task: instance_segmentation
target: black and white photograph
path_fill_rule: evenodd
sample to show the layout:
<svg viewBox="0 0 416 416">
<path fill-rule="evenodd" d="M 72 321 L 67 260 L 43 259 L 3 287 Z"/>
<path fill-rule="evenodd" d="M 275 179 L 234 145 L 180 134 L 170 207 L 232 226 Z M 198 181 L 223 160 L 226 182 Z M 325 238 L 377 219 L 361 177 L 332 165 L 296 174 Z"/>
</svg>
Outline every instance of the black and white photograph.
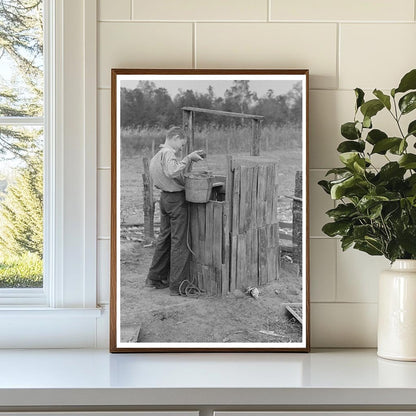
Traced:
<svg viewBox="0 0 416 416">
<path fill-rule="evenodd" d="M 112 69 L 112 188 L 111 223 L 111 315 L 110 346 L 111 352 L 200 351 L 309 351 L 309 277 L 307 160 L 308 136 L 308 70 L 154 70 Z"/>
</svg>

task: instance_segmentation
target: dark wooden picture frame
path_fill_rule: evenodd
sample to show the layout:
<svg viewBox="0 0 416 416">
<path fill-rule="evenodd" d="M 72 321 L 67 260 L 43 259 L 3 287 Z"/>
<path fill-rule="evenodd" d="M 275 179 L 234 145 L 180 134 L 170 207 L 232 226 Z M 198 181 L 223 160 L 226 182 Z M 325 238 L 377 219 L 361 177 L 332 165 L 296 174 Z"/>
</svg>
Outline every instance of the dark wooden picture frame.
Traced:
<svg viewBox="0 0 416 416">
<path fill-rule="evenodd" d="M 110 352 L 281 352 L 285 351 L 308 352 L 310 347 L 308 155 L 308 123 L 309 71 L 305 69 L 293 70 L 209 70 L 113 69 L 111 88 L 111 282 L 110 305 Z M 146 287 L 145 283 L 155 241 L 154 236 L 156 198 L 149 169 L 149 160 L 158 150 L 155 145 L 162 142 L 169 127 L 168 114 L 174 114 L 177 121 L 179 110 L 182 114 L 180 126 L 186 134 L 186 144 L 179 159 L 197 149 L 204 149 L 209 156 L 199 163 L 207 163 L 215 184 L 206 203 L 188 203 L 187 247 L 190 251 L 190 282 L 180 289 L 181 296 L 169 297 L 169 291 Z M 241 100 L 241 111 L 227 111 L 227 99 L 235 105 Z M 218 96 L 217 90 L 224 91 L 223 98 Z M 194 105 L 208 100 L 209 105 Z M 206 93 L 202 92 L 209 82 L 210 86 Z M 220 121 L 210 125 L 210 118 Z M 244 134 L 244 145 L 239 141 Z M 237 143 L 238 151 L 232 148 Z"/>
</svg>

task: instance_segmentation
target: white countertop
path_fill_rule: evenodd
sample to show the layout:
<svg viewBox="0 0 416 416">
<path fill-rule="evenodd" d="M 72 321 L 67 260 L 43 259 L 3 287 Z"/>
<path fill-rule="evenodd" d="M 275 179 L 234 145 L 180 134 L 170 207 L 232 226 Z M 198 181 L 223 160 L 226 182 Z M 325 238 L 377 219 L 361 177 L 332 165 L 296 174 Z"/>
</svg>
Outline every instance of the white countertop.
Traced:
<svg viewBox="0 0 416 416">
<path fill-rule="evenodd" d="M 0 350 L 0 407 L 29 406 L 85 406 L 90 405 L 113 406 L 193 405 L 197 406 L 216 405 L 320 405 L 416 405 L 416 363 L 397 362 L 378 358 L 375 350 L 316 350 L 310 353 L 223 353 L 111 354 L 103 350 Z"/>
</svg>

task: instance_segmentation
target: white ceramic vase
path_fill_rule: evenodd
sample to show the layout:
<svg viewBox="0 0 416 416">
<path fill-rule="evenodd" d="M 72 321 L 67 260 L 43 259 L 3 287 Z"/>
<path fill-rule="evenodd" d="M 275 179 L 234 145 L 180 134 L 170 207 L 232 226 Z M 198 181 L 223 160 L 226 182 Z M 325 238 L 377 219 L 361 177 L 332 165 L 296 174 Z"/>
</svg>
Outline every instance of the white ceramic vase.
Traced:
<svg viewBox="0 0 416 416">
<path fill-rule="evenodd" d="M 392 264 L 390 269 L 382 272 L 379 279 L 378 323 L 378 356 L 388 359 L 406 361 L 416 361 L 416 260 L 397 260 Z"/>
</svg>

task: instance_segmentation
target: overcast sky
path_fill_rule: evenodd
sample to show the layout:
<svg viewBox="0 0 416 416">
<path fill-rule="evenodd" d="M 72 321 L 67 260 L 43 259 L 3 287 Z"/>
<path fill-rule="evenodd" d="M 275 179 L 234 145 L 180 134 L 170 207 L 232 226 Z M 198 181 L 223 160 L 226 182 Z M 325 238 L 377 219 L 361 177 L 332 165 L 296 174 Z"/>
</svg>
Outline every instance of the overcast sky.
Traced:
<svg viewBox="0 0 416 416">
<path fill-rule="evenodd" d="M 206 93 L 210 85 L 212 85 L 214 89 L 214 95 L 218 97 L 223 97 L 226 89 L 230 88 L 233 83 L 232 80 L 168 80 L 151 80 L 156 84 L 157 88 L 165 88 L 172 98 L 178 93 L 179 89 L 190 89 L 195 92 Z M 265 95 L 268 90 L 271 89 L 275 92 L 275 95 L 283 95 L 290 91 L 294 85 L 300 81 L 296 80 L 250 80 L 250 90 L 257 93 L 259 98 Z M 133 89 L 138 85 L 138 80 L 121 80 L 121 87 Z"/>
</svg>

